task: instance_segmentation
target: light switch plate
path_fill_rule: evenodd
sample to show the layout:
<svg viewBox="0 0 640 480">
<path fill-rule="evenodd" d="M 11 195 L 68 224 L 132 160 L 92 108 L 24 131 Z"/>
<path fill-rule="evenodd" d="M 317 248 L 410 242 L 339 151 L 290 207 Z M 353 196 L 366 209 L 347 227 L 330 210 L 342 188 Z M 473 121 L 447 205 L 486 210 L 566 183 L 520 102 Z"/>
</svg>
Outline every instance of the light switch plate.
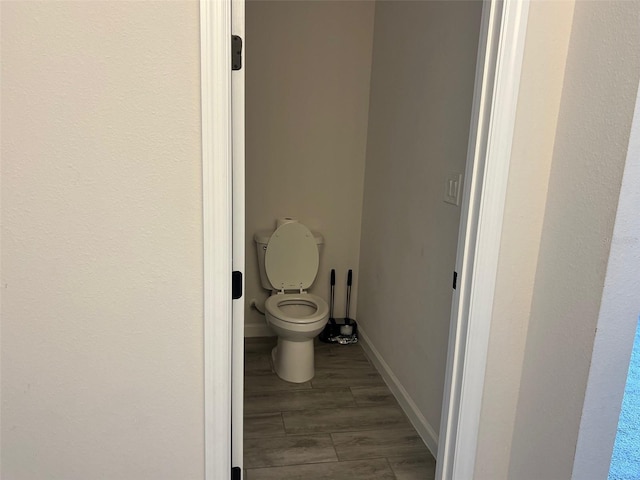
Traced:
<svg viewBox="0 0 640 480">
<path fill-rule="evenodd" d="M 458 206 L 459 206 L 460 202 L 462 183 L 462 174 L 453 173 L 446 176 L 445 183 L 444 202 Z"/>
</svg>

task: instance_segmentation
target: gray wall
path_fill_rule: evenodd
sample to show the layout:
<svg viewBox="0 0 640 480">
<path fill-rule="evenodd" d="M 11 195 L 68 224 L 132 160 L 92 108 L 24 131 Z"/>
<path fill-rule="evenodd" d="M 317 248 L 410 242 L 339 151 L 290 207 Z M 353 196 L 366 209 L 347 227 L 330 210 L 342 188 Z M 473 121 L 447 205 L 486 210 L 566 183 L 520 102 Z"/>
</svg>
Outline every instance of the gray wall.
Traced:
<svg viewBox="0 0 640 480">
<path fill-rule="evenodd" d="M 247 307 L 254 297 L 261 303 L 269 294 L 260 286 L 253 234 L 259 229 L 274 229 L 276 217 L 293 216 L 324 235 L 325 239 L 318 276 L 310 291 L 329 299 L 329 269 L 336 268 L 338 273 L 336 298 L 337 316 L 343 316 L 346 274 L 350 267 L 356 272 L 352 301 L 352 316 L 356 311 L 361 218 L 373 28 L 374 2 L 292 1 L 249 1 L 246 6 L 246 278 L 246 324 L 249 335 L 253 325 L 264 325 L 264 317 Z"/>
<path fill-rule="evenodd" d="M 407 391 L 432 430 L 437 432 L 439 428 L 451 305 L 451 281 L 456 253 L 460 208 L 443 202 L 446 175 L 453 172 L 464 173 L 466 157 L 482 2 L 377 2 L 376 7 L 360 263 L 359 322 L 369 339 Z"/>
</svg>

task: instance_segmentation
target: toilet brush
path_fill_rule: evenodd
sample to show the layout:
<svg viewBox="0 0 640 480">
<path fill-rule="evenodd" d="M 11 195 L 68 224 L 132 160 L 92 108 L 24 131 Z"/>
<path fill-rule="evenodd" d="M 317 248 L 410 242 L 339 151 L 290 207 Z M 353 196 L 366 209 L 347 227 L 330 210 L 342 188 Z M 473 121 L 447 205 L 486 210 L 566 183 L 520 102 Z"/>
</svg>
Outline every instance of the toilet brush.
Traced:
<svg viewBox="0 0 640 480">
<path fill-rule="evenodd" d="M 347 280 L 346 303 L 346 309 L 344 321 L 344 325 L 341 326 L 340 331 L 342 335 L 348 336 L 354 334 L 355 326 L 355 320 L 350 318 L 350 302 L 351 298 L 352 276 L 352 271 L 351 268 L 348 272 Z"/>
<path fill-rule="evenodd" d="M 335 337 L 339 332 L 340 327 L 336 323 L 334 316 L 335 283 L 335 269 L 332 268 L 330 278 L 330 291 L 329 314 L 329 318 L 327 323 L 322 331 L 319 336 L 319 340 L 326 343 L 333 343 Z"/>
<path fill-rule="evenodd" d="M 334 306 L 335 284 L 335 269 L 331 269 L 330 280 L 330 304 L 329 323 L 331 324 L 335 324 L 334 312 L 333 311 Z"/>
<path fill-rule="evenodd" d="M 349 269 L 347 279 L 346 303 L 345 324 L 348 325 L 351 323 L 350 314 L 350 299 L 351 295 L 352 277 L 352 271 L 353 270 Z"/>
</svg>

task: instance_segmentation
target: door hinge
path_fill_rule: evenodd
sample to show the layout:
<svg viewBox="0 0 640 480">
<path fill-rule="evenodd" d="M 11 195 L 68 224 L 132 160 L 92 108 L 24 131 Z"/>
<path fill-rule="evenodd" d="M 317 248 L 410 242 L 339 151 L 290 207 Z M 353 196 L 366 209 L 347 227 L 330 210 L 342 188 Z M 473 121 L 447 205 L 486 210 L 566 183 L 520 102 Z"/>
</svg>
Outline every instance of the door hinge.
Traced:
<svg viewBox="0 0 640 480">
<path fill-rule="evenodd" d="M 458 275 L 456 271 L 454 271 L 453 274 L 453 280 L 452 284 L 454 290 L 455 289 L 457 288 L 457 277 Z"/>
<path fill-rule="evenodd" d="M 243 291 L 242 293 L 243 285 L 242 276 L 242 272 L 238 271 L 232 271 L 232 299 L 238 299 L 242 297 Z"/>
<path fill-rule="evenodd" d="M 231 472 L 231 480 L 241 480 L 241 468 L 239 467 L 232 467 Z"/>
<path fill-rule="evenodd" d="M 242 67 L 242 38 L 236 35 L 232 35 L 231 49 L 232 49 L 231 55 L 232 61 L 232 70 L 240 70 Z"/>
</svg>

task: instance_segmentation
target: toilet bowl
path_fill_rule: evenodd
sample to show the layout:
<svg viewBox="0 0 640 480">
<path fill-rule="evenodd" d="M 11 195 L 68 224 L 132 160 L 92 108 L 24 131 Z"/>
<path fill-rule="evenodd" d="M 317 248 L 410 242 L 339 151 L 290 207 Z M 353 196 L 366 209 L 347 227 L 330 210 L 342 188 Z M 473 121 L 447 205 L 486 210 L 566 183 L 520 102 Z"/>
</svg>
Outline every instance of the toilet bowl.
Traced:
<svg viewBox="0 0 640 480">
<path fill-rule="evenodd" d="M 327 322 L 329 309 L 326 301 L 320 297 L 306 292 L 316 278 L 319 264 L 319 256 L 317 239 L 305 225 L 296 222 L 282 225 L 271 235 L 261 255 L 259 249 L 259 262 L 264 261 L 264 272 L 273 293 L 265 302 L 265 314 L 267 323 L 274 331 L 278 337 L 278 341 L 272 352 L 272 357 L 276 374 L 284 380 L 296 383 L 308 382 L 314 375 L 314 339 L 323 329 Z"/>
<path fill-rule="evenodd" d="M 268 325 L 272 328 L 278 337 L 278 342 L 272 353 L 272 358 L 275 370 L 279 377 L 287 381 L 297 383 L 309 381 L 314 375 L 314 338 L 322 331 L 328 320 L 328 305 L 321 297 L 307 293 L 297 294 L 277 294 L 268 298 L 265 303 L 266 316 Z"/>
</svg>

